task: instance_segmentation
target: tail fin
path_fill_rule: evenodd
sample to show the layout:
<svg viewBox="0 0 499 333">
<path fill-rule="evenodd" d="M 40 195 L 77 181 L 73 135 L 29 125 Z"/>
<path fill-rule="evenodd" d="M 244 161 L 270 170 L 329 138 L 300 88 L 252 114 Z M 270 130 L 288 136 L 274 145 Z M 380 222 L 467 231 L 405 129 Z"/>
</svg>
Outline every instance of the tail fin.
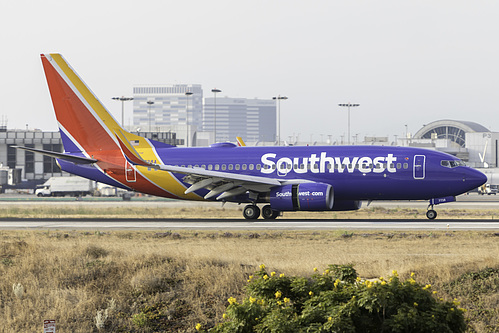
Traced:
<svg viewBox="0 0 499 333">
<path fill-rule="evenodd" d="M 106 152 L 120 148 L 114 133 L 118 132 L 125 133 L 128 140 L 135 140 L 139 137 L 124 131 L 103 105 L 73 69 L 60 54 L 42 54 L 41 58 L 55 111 L 65 151 L 69 153 L 82 153 L 87 157 L 106 159 Z"/>
</svg>

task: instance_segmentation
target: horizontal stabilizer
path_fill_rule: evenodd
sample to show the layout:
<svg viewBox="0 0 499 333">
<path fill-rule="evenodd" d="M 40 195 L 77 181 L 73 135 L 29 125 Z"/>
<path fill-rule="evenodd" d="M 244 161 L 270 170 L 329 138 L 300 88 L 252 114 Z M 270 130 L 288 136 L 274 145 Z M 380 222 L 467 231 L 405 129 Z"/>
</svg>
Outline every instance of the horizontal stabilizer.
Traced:
<svg viewBox="0 0 499 333">
<path fill-rule="evenodd" d="M 12 147 L 32 152 L 41 154 L 55 158 L 61 159 L 78 164 L 90 164 L 95 163 L 98 161 L 97 159 L 89 158 L 62 153 L 44 150 L 40 149 L 24 147 L 20 146 L 12 146 Z"/>
</svg>

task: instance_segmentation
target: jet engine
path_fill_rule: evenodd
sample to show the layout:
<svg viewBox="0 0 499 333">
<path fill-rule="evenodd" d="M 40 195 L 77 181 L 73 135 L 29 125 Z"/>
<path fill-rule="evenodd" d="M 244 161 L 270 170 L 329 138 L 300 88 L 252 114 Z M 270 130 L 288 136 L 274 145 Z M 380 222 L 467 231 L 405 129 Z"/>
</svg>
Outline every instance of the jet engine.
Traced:
<svg viewBox="0 0 499 333">
<path fill-rule="evenodd" d="M 319 211 L 332 210 L 334 201 L 334 193 L 332 185 L 321 183 L 301 183 L 303 184 L 286 185 L 273 188 L 270 192 L 270 204 L 273 210 L 282 211 Z"/>
<path fill-rule="evenodd" d="M 352 200 L 335 200 L 334 203 L 332 211 L 347 211 L 356 210 L 360 209 L 362 205 L 362 201 Z"/>
</svg>

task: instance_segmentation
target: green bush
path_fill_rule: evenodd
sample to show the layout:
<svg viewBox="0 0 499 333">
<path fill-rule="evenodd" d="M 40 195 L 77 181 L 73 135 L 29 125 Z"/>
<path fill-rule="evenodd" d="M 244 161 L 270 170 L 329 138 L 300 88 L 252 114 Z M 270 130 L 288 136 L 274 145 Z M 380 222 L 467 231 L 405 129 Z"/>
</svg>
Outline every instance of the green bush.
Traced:
<svg viewBox="0 0 499 333">
<path fill-rule="evenodd" d="M 228 299 L 229 304 L 224 315 L 224 321 L 208 331 L 211 332 L 368 332 L 465 332 L 466 326 L 462 309 L 458 308 L 458 301 L 448 302 L 435 298 L 429 285 L 424 286 L 416 282 L 413 277 L 405 281 L 400 280 L 396 271 L 386 279 L 382 278 L 372 281 L 360 279 L 352 265 L 331 265 L 320 274 L 315 268 L 312 278 L 288 277 L 283 274 L 278 275 L 274 272 L 268 273 L 262 264 L 259 271 L 249 278 L 246 290 L 247 296 L 240 304 L 232 297 Z M 202 332 L 202 326 L 198 325 L 196 329 Z"/>
</svg>

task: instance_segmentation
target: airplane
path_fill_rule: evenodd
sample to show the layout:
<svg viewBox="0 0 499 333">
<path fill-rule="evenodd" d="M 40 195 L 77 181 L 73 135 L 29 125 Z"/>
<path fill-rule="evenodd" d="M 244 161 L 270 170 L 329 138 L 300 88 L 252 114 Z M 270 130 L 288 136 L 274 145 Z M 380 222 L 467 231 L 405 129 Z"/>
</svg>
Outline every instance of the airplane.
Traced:
<svg viewBox="0 0 499 333">
<path fill-rule="evenodd" d="M 288 211 L 335 211 L 358 210 L 363 201 L 384 200 L 429 200 L 426 216 L 431 220 L 437 217 L 434 205 L 454 201 L 456 196 L 476 188 L 487 181 L 485 174 L 466 166 L 460 159 L 448 154 L 420 148 L 385 146 L 297 146 L 239 147 L 232 143 L 215 143 L 207 147 L 175 147 L 127 132 L 112 116 L 61 54 L 40 54 L 64 147 L 63 153 L 25 147 L 18 148 L 54 157 L 63 171 L 117 187 L 162 197 L 189 200 L 206 200 L 244 204 L 243 215 L 245 219 L 274 219 Z"/>
</svg>

